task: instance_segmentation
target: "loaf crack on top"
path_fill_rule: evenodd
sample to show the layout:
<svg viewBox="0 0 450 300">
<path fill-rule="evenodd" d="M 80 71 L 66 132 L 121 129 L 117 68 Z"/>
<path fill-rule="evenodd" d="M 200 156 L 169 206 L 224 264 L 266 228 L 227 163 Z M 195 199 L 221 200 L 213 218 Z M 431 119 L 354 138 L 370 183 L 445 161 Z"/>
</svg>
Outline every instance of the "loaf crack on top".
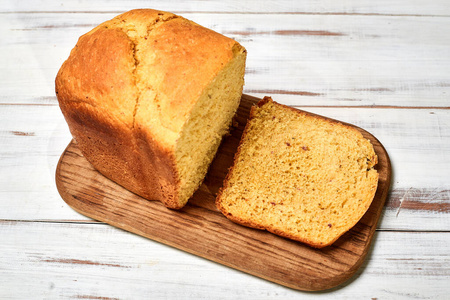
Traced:
<svg viewBox="0 0 450 300">
<path fill-rule="evenodd" d="M 142 44 L 149 38 L 150 32 L 167 22 L 179 18 L 179 16 L 170 13 L 162 12 L 158 12 L 155 19 L 147 19 L 148 24 L 144 26 L 146 24 L 141 24 L 137 26 L 124 15 L 118 17 L 109 24 L 104 25 L 106 29 L 111 29 L 116 28 L 122 30 L 128 37 L 132 44 L 132 49 L 134 64 L 133 74 L 137 91 L 136 103 L 133 112 L 132 128 L 135 128 L 135 119 L 142 93 L 142 91 L 147 90 L 153 91 L 151 92 L 155 94 L 154 102 L 158 101 L 157 91 L 150 83 L 150 81 L 141 80 L 139 66 L 144 67 L 141 63 L 142 60 L 140 56 L 146 54 L 139 51 L 141 42 Z M 155 106 L 161 115 L 161 110 L 159 105 Z M 164 122 L 160 125 L 164 126 Z"/>
</svg>

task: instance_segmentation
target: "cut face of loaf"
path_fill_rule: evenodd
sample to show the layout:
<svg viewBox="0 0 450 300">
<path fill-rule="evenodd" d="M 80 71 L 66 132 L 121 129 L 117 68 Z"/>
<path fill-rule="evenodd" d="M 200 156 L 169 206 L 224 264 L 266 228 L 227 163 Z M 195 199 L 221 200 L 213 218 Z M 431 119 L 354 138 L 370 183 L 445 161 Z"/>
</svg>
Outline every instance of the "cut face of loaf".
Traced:
<svg viewBox="0 0 450 300">
<path fill-rule="evenodd" d="M 228 130 L 241 98 L 244 79 L 246 52 L 244 48 L 233 40 L 179 16 L 166 12 L 143 9 L 130 11 L 100 25 L 81 37 L 56 77 L 56 92 L 60 106 L 73 136 L 86 159 L 102 174 L 135 193 L 150 200 L 160 200 L 168 207 L 177 209 L 183 207 L 201 183 L 224 135 Z"/>
<path fill-rule="evenodd" d="M 260 229 L 265 229 L 279 235 L 302 242 L 318 248 L 330 245 L 357 223 L 368 209 L 374 197 L 378 182 L 378 172 L 373 168 L 377 161 L 377 157 L 371 144 L 359 131 L 352 127 L 276 103 L 269 98 L 266 98 L 253 107 L 232 167 L 216 200 L 217 207 L 230 219 L 240 224 Z"/>
</svg>

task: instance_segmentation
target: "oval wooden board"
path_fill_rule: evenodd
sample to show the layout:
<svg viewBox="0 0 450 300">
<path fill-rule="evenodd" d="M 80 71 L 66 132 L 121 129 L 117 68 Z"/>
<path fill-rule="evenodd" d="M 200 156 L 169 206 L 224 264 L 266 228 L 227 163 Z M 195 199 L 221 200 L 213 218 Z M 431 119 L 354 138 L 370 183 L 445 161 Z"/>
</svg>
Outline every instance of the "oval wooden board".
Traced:
<svg viewBox="0 0 450 300">
<path fill-rule="evenodd" d="M 301 243 L 282 238 L 267 232 L 241 226 L 233 223 L 224 217 L 215 207 L 215 196 L 232 162 L 249 113 L 250 107 L 260 99 L 244 95 L 236 119 L 239 124 L 223 142 L 203 184 L 184 208 L 178 211 L 168 209 L 159 202 L 146 200 L 130 192 L 98 173 L 83 156 L 74 141 L 70 143 L 60 159 L 56 172 L 56 180 L 58 191 L 69 206 L 86 216 L 216 262 L 294 289 L 312 291 L 324 290 L 335 287 L 350 278 L 362 264 L 367 254 L 390 187 L 391 169 L 389 158 L 384 148 L 376 138 L 364 130 L 359 129 L 365 137 L 371 140 L 379 159 L 377 167 L 379 174 L 379 186 L 372 204 L 367 212 L 357 225 L 330 246 L 322 249 L 314 249 Z"/>
</svg>

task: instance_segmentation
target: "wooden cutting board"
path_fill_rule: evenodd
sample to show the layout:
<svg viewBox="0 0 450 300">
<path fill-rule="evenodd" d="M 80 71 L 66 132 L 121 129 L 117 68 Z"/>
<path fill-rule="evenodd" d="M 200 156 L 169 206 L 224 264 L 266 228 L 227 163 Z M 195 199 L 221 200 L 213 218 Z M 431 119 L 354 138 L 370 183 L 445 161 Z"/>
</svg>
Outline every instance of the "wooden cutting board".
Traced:
<svg viewBox="0 0 450 300">
<path fill-rule="evenodd" d="M 390 160 L 382 144 L 371 134 L 358 128 L 364 136 L 372 141 L 379 160 L 377 167 L 379 174 L 379 185 L 372 205 L 357 225 L 330 246 L 322 249 L 314 249 L 301 243 L 282 238 L 267 232 L 241 226 L 233 223 L 224 217 L 215 207 L 215 194 L 221 186 L 228 169 L 231 165 L 251 107 L 260 99 L 244 95 L 237 116 L 238 125 L 224 140 L 203 184 L 184 208 L 178 211 L 167 209 L 158 201 L 148 201 L 130 192 L 98 173 L 83 156 L 74 141 L 69 144 L 60 159 L 56 172 L 56 181 L 59 192 L 68 205 L 80 213 L 89 217 L 199 256 L 268 280 L 294 289 L 312 291 L 329 289 L 342 283 L 351 277 L 362 264 L 367 254 L 390 187 L 391 171 Z"/>
</svg>

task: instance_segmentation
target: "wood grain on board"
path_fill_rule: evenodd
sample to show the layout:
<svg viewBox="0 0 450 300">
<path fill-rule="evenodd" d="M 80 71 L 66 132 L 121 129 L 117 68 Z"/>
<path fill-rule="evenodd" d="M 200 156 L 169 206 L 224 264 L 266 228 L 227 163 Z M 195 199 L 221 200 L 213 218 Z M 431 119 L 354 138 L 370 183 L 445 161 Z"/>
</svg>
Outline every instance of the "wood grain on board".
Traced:
<svg viewBox="0 0 450 300">
<path fill-rule="evenodd" d="M 357 225 L 331 246 L 321 249 L 314 249 L 301 243 L 282 238 L 267 232 L 240 226 L 229 221 L 216 209 L 214 201 L 216 192 L 220 187 L 228 169 L 230 167 L 251 107 L 260 99 L 244 95 L 237 116 L 238 127 L 231 131 L 231 135 L 225 138 L 203 184 L 184 208 L 178 211 L 167 209 L 158 201 L 148 201 L 128 191 L 101 175 L 85 160 L 75 142 L 71 142 L 61 157 L 56 174 L 57 187 L 63 199 L 75 210 L 89 217 L 219 263 L 294 289 L 316 291 L 335 287 L 350 278 L 362 264 L 370 248 L 371 241 L 389 189 L 391 170 L 389 158 L 384 148 L 375 137 L 361 129 L 362 134 L 371 140 L 379 159 L 377 169 L 379 173 L 379 186 L 372 205 Z"/>
</svg>

